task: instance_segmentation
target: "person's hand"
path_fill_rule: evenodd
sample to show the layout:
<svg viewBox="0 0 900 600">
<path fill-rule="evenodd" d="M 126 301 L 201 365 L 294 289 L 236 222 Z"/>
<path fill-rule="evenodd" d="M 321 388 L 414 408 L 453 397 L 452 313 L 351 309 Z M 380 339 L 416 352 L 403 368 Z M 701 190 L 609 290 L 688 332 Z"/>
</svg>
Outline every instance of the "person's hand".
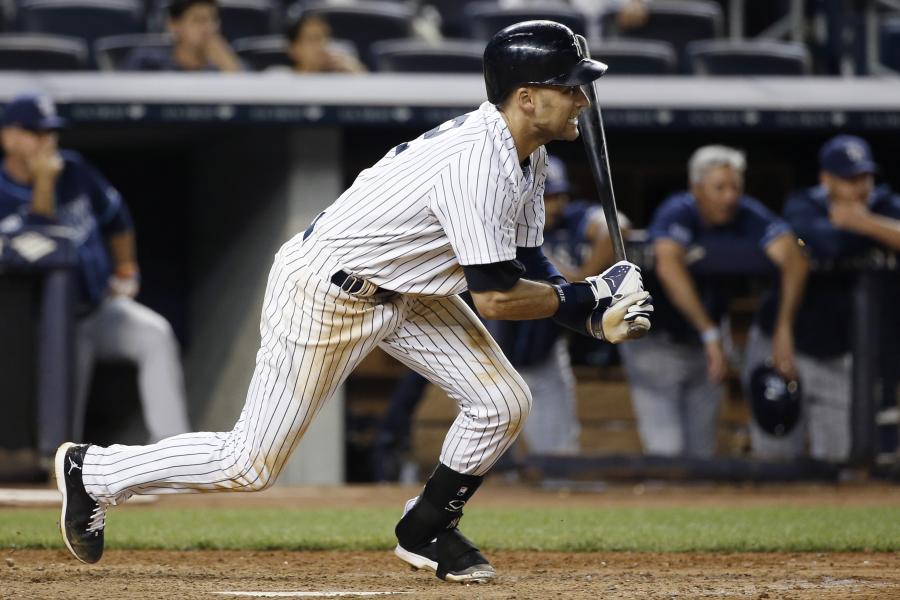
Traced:
<svg viewBox="0 0 900 600">
<path fill-rule="evenodd" d="M 642 26 L 646 23 L 648 16 L 648 10 L 644 0 L 628 0 L 619 10 L 616 16 L 616 23 L 620 30 L 627 30 L 637 28 Z"/>
<path fill-rule="evenodd" d="M 628 340 L 640 338 L 647 334 L 651 326 L 650 316 L 654 309 L 652 305 L 652 298 L 647 291 L 639 291 L 620 298 L 607 308 L 597 308 L 588 319 L 588 330 L 593 337 L 616 344 Z"/>
<path fill-rule="evenodd" d="M 140 279 L 138 267 L 135 263 L 124 263 L 117 266 L 115 271 L 108 281 L 108 286 L 109 294 L 114 297 L 123 297 L 132 298 L 136 297 L 139 291 L 140 283 Z"/>
<path fill-rule="evenodd" d="M 240 62 L 227 41 L 219 32 L 210 37 L 206 45 L 205 52 L 207 61 L 222 71 L 235 71 L 240 70 Z"/>
<path fill-rule="evenodd" d="M 584 280 L 592 287 L 596 301 L 595 308 L 608 306 L 617 302 L 628 295 L 643 291 L 641 271 L 637 265 L 627 261 L 619 261 L 598 275 L 588 277 Z"/>
<path fill-rule="evenodd" d="M 62 171 L 64 164 L 63 160 L 54 146 L 48 144 L 43 147 L 27 161 L 27 166 L 34 179 L 54 182 Z"/>
<path fill-rule="evenodd" d="M 850 231 L 859 232 L 863 227 L 870 214 L 867 206 L 861 203 L 850 200 L 832 200 L 829 204 L 829 218 L 831 222 L 836 228 Z"/>
<path fill-rule="evenodd" d="M 784 327 L 776 329 L 773 336 L 772 357 L 772 364 L 774 369 L 787 380 L 798 380 L 798 375 L 795 362 L 793 333 L 790 328 Z"/>
<path fill-rule="evenodd" d="M 342 73 L 362 73 L 367 70 L 358 60 L 351 55 L 341 51 L 327 50 L 325 61 L 327 71 Z"/>
<path fill-rule="evenodd" d="M 716 339 L 704 343 L 704 348 L 707 364 L 707 373 L 709 381 L 713 383 L 721 383 L 724 379 L 727 373 L 728 367 L 728 362 L 726 353 L 720 339 Z"/>
</svg>

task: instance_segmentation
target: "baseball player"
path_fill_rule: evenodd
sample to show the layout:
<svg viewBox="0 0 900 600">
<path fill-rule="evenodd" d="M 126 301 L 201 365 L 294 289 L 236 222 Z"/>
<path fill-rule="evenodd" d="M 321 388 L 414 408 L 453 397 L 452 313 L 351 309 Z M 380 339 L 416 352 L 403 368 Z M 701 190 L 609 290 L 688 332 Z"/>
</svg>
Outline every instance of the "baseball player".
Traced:
<svg viewBox="0 0 900 600">
<path fill-rule="evenodd" d="M 261 343 L 245 406 L 232 432 L 191 433 L 139 447 L 63 444 L 54 463 L 63 502 L 61 529 L 67 547 L 80 561 L 96 562 L 102 555 L 106 508 L 136 494 L 261 490 L 271 486 L 314 417 L 351 371 L 377 345 L 442 388 L 461 408 L 446 437 L 438 464 L 418 497 L 407 502 L 396 530 L 396 555 L 414 567 L 434 570 L 441 579 L 460 582 L 489 581 L 496 574 L 488 561 L 456 528 L 463 509 L 488 471 L 521 431 L 531 403 L 529 391 L 476 316 L 456 294 L 469 288 L 478 311 L 488 318 L 527 319 L 551 317 L 583 333 L 618 343 L 628 338 L 630 324 L 647 331 L 651 306 L 637 267 L 621 261 L 600 275 L 566 283 L 541 254 L 546 141 L 577 139 L 577 116 L 589 103 L 579 86 L 602 76 L 606 65 L 580 56 L 574 34 L 565 26 L 549 21 L 527 21 L 501 31 L 487 45 L 484 58 L 488 103 L 392 149 L 372 167 L 362 171 L 348 190 L 276 253 L 266 289 L 260 327 Z"/>
<path fill-rule="evenodd" d="M 727 146 L 709 145 L 695 150 L 688 162 L 690 191 L 674 194 L 656 210 L 648 230 L 654 249 L 660 289 L 651 289 L 660 302 L 657 326 L 646 338 L 620 349 L 629 385 L 644 453 L 663 456 L 711 457 L 715 452 L 717 416 L 728 366 L 722 328 L 732 292 L 720 277 L 691 273 L 689 254 L 696 247 L 710 256 L 725 256 L 731 265 L 746 262 L 770 262 L 779 268 L 782 296 L 778 308 L 776 339 L 772 352 L 779 373 L 791 378 L 795 368 L 792 327 L 806 277 L 807 262 L 790 228 L 755 199 L 742 194 L 746 160 L 743 153 Z"/>
<path fill-rule="evenodd" d="M 856 274 L 851 272 L 812 272 L 795 324 L 797 351 L 797 368 L 802 391 L 802 407 L 800 425 L 784 436 L 769 435 L 755 423 L 750 424 L 753 455 L 768 459 L 793 459 L 807 454 L 817 460 L 839 463 L 848 460 L 851 448 L 852 362 L 851 347 L 852 295 L 856 285 Z M 875 186 L 876 165 L 868 142 L 856 136 L 840 135 L 829 140 L 819 151 L 820 184 L 792 194 L 785 203 L 783 217 L 805 243 L 805 248 L 812 257 L 821 261 L 859 256 L 879 246 L 900 251 L 900 196 L 885 185 Z M 747 388 L 752 370 L 771 355 L 779 295 L 770 293 L 763 301 L 758 317 L 748 336 L 744 380 Z"/>
<path fill-rule="evenodd" d="M 0 229 L 11 232 L 30 225 L 58 225 L 66 227 L 77 249 L 78 263 L 75 345 L 75 395 L 74 424 L 65 423 L 78 438 L 82 435 L 89 385 L 94 363 L 98 359 L 128 359 L 136 364 L 144 420 L 153 441 L 189 431 L 179 349 L 169 323 L 160 315 L 135 301 L 139 285 L 139 271 L 135 255 L 133 226 L 128 208 L 115 188 L 77 153 L 58 150 L 58 129 L 64 125 L 51 99 L 43 95 L 25 94 L 15 98 L 6 106 L 2 119 L 2 144 L 5 156 L 0 174 Z M 52 438 L 47 432 L 59 429 L 40 427 L 39 439 L 40 452 L 51 457 L 61 440 Z"/>
</svg>

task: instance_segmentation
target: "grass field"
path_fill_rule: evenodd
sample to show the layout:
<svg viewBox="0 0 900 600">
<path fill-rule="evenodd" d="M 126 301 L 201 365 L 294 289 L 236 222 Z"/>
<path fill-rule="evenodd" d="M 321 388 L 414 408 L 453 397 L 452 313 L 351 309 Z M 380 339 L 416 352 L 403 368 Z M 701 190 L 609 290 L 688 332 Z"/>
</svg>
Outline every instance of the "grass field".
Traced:
<svg viewBox="0 0 900 600">
<path fill-rule="evenodd" d="M 609 507 L 483 508 L 466 511 L 465 530 L 476 532 L 482 547 L 496 550 L 593 552 L 616 551 L 660 552 L 789 552 L 900 551 L 900 507 L 770 506 L 762 507 Z M 192 550 L 199 549 L 304 550 L 382 550 L 394 546 L 393 527 L 398 517 L 394 508 L 287 509 L 259 508 L 233 509 L 152 509 L 110 511 L 107 532 L 107 548 Z M 47 509 L 0 509 L 0 548 L 58 548 L 62 546 L 56 525 L 58 511 Z"/>
</svg>

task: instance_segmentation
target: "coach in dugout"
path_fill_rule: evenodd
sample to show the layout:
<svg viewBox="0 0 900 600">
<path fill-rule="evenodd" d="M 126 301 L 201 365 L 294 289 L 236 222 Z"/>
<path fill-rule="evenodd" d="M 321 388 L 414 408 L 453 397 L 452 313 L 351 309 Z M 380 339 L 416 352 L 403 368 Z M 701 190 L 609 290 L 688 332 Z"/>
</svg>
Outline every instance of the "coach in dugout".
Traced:
<svg viewBox="0 0 900 600">
<path fill-rule="evenodd" d="M 145 423 L 153 440 L 189 431 L 178 346 L 169 324 L 163 317 L 134 300 L 139 286 L 139 272 L 135 256 L 135 242 L 130 214 L 120 195 L 97 170 L 76 153 L 58 150 L 58 131 L 65 123 L 57 116 L 52 99 L 41 95 L 19 95 L 6 105 L 0 126 L 4 158 L 0 175 L 0 232 L 12 233 L 25 228 L 46 225 L 61 225 L 68 228 L 78 253 L 76 347 L 76 382 L 73 433 L 78 439 L 82 435 L 90 378 L 95 360 L 124 359 L 134 362 L 139 370 L 139 386 Z M 40 431 L 40 451 L 51 453 L 60 440 L 46 440 L 46 432 Z"/>
<path fill-rule="evenodd" d="M 839 463 L 848 460 L 851 444 L 851 327 L 856 274 L 848 271 L 818 271 L 811 274 L 795 327 L 797 353 L 796 362 L 802 388 L 803 407 L 800 424 L 782 438 L 768 434 L 754 423 L 750 429 L 754 455 L 768 459 L 791 459 L 808 454 L 815 459 Z M 867 141 L 855 136 L 839 135 L 824 144 L 819 153 L 819 185 L 792 194 L 785 203 L 783 217 L 803 241 L 811 258 L 822 261 L 846 259 L 863 255 L 877 247 L 900 251 L 900 197 L 886 185 L 875 186 L 874 177 L 877 167 Z M 746 386 L 752 369 L 770 352 L 778 295 L 773 293 L 764 299 L 756 324 L 750 331 L 744 380 Z"/>
<path fill-rule="evenodd" d="M 695 248 L 709 255 L 725 258 L 738 272 L 741 262 L 760 264 L 769 260 L 779 268 L 782 293 L 777 309 L 771 353 L 777 370 L 784 376 L 795 377 L 792 327 L 807 273 L 807 261 L 788 225 L 756 200 L 742 193 L 746 161 L 743 153 L 727 146 L 712 145 L 697 149 L 688 163 L 690 190 L 671 196 L 657 209 L 648 229 L 655 254 L 655 270 L 660 286 L 647 285 L 657 304 L 653 330 L 643 339 L 619 346 L 629 383 L 644 452 L 651 455 L 709 458 L 715 453 L 718 411 L 728 367 L 723 320 L 727 312 L 731 292 L 719 275 L 702 276 L 688 269 Z"/>
</svg>

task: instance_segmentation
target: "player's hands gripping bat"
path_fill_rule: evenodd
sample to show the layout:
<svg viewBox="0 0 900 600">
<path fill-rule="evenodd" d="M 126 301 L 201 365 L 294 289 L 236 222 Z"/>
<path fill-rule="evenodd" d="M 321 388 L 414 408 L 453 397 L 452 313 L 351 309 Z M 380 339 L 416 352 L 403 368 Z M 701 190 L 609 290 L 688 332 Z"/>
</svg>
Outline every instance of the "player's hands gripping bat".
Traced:
<svg viewBox="0 0 900 600">
<path fill-rule="evenodd" d="M 627 261 L 619 261 L 598 276 L 587 277 L 586 281 L 591 287 L 597 300 L 597 307 L 588 317 L 586 328 L 589 334 L 596 338 L 615 343 L 644 336 L 650 327 L 649 314 L 653 312 L 652 299 L 649 293 L 644 291 L 640 268 Z"/>
</svg>

